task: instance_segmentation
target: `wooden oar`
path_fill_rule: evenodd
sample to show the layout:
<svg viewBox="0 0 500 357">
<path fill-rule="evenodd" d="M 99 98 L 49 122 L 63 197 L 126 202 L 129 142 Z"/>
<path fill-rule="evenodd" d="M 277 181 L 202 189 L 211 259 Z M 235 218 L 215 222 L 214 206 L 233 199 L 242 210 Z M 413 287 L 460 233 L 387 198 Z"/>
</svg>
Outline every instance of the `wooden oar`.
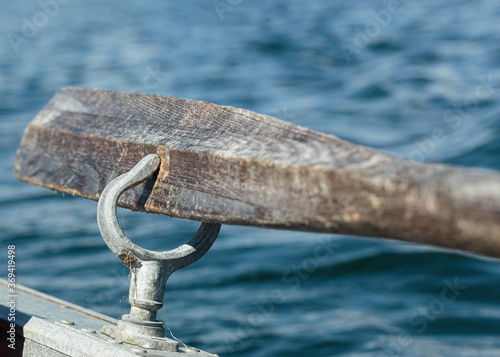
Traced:
<svg viewBox="0 0 500 357">
<path fill-rule="evenodd" d="M 161 157 L 161 166 L 156 175 L 145 183 L 124 193 L 117 203 L 122 207 L 200 221 L 397 239 L 468 251 L 500 257 L 500 173 L 492 171 L 467 169 L 445 165 L 410 161 L 345 141 L 333 136 L 239 108 L 219 106 L 204 102 L 168 97 L 69 87 L 60 90 L 27 127 L 14 163 L 15 174 L 19 179 L 56 190 L 97 200 L 104 187 L 114 178 L 130 169 L 147 154 L 156 153 Z"/>
</svg>

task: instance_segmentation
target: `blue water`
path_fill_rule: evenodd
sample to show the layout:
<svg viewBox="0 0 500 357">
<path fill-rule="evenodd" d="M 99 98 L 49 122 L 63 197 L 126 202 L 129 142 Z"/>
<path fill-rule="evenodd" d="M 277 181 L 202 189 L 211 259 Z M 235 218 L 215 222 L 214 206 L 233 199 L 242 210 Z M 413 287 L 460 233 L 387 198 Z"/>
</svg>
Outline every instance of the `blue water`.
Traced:
<svg viewBox="0 0 500 357">
<path fill-rule="evenodd" d="M 60 87 L 69 85 L 176 96 L 245 108 L 267 114 L 369 146 L 417 159 L 500 170 L 500 4 L 497 0 L 461 1 L 311 1 L 285 0 L 145 1 L 86 1 L 66 0 L 64 4 L 41 7 L 36 1 L 0 1 L 0 222 L 1 262 L 5 262 L 9 243 L 17 246 L 18 282 L 58 297 L 118 317 L 127 312 L 127 271 L 102 242 L 96 223 L 96 202 L 55 194 L 49 190 L 17 181 L 12 174 L 12 160 L 25 127 Z M 169 280 L 161 317 L 183 342 L 227 356 L 500 356 L 500 262 L 432 248 L 372 239 L 232 226 L 224 226 L 213 248 L 199 262 L 174 274 Z M 184 242 L 196 231 L 198 223 L 120 210 L 119 215 L 127 234 L 148 248 L 163 250 Z"/>
</svg>

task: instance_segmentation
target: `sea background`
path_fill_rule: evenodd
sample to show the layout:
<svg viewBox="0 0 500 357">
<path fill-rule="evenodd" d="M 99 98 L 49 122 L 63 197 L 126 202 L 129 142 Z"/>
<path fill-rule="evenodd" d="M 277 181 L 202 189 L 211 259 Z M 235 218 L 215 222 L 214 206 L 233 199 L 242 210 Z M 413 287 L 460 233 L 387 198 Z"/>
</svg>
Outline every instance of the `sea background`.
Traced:
<svg viewBox="0 0 500 357">
<path fill-rule="evenodd" d="M 500 170 L 500 2 L 493 0 L 463 1 L 440 0 L 404 1 L 193 0 L 189 1 L 20 1 L 0 1 L 0 265 L 6 278 L 7 245 L 15 244 L 18 283 L 118 318 L 127 311 L 128 269 L 113 256 L 100 237 L 96 221 L 96 202 L 60 194 L 16 180 L 12 172 L 12 161 L 26 125 L 59 89 L 69 85 L 183 97 L 249 109 L 413 159 Z M 500 266 L 498 261 L 429 247 L 383 240 L 224 225 L 214 246 L 199 262 L 172 275 L 168 282 L 161 317 L 177 336 L 187 344 L 225 356 L 500 356 Z M 170 249 L 190 239 L 200 223 L 119 210 L 120 221 L 130 238 L 149 249 Z"/>
</svg>

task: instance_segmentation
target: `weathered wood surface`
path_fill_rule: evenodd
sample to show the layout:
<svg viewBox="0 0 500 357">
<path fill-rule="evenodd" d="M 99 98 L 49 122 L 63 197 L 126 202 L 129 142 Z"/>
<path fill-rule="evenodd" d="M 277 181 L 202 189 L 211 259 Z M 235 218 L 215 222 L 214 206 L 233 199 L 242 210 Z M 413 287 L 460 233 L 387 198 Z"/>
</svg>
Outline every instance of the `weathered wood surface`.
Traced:
<svg viewBox="0 0 500 357">
<path fill-rule="evenodd" d="M 56 190 L 97 200 L 101 191 L 115 177 L 129 170 L 146 154 L 157 153 L 162 159 L 161 167 L 156 177 L 122 195 L 118 205 L 132 209 L 201 221 L 390 238 L 470 251 L 500 257 L 500 173 L 491 171 L 470 170 L 438 164 L 412 162 L 280 120 L 241 109 L 176 98 L 69 87 L 60 91 L 27 127 L 14 164 L 15 174 L 19 179 Z"/>
</svg>

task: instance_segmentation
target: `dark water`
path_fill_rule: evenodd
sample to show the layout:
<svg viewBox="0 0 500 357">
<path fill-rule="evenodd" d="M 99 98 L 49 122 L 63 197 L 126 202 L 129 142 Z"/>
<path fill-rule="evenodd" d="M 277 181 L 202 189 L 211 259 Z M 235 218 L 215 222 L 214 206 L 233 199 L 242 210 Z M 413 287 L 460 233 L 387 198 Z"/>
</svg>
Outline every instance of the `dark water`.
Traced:
<svg viewBox="0 0 500 357">
<path fill-rule="evenodd" d="M 18 282 L 118 318 L 127 311 L 127 271 L 104 245 L 96 225 L 96 202 L 54 194 L 49 190 L 16 181 L 10 167 L 25 126 L 59 88 L 70 85 L 170 95 L 241 107 L 267 114 L 360 143 L 413 158 L 500 170 L 500 3 L 494 0 L 474 1 L 261 1 L 236 0 L 155 2 L 65 0 L 65 4 L 42 6 L 34 1 L 0 1 L 0 153 L 1 161 L 0 202 L 0 238 L 4 263 L 8 243 L 17 245 Z M 229 356 L 500 356 L 500 266 L 497 262 L 421 246 L 350 237 L 225 226 L 211 251 L 196 264 L 174 274 L 169 281 L 161 316 L 180 339 L 199 348 Z M 128 235 L 148 248 L 164 250 L 188 240 L 199 223 L 123 211 L 119 215 Z"/>
</svg>

